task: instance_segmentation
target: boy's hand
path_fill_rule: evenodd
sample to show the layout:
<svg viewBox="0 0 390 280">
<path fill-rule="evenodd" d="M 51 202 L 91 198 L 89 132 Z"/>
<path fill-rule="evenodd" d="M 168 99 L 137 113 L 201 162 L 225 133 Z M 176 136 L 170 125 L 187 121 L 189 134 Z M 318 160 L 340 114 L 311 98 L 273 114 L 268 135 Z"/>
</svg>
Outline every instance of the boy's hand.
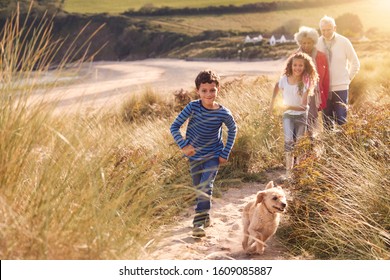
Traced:
<svg viewBox="0 0 390 280">
<path fill-rule="evenodd" d="M 226 164 L 228 160 L 224 158 L 220 157 L 219 158 L 219 164 L 221 165 Z"/>
<path fill-rule="evenodd" d="M 189 157 L 192 156 L 193 156 L 197 153 L 196 152 L 195 148 L 191 145 L 188 145 L 182 148 L 182 150 L 183 154 Z"/>
</svg>

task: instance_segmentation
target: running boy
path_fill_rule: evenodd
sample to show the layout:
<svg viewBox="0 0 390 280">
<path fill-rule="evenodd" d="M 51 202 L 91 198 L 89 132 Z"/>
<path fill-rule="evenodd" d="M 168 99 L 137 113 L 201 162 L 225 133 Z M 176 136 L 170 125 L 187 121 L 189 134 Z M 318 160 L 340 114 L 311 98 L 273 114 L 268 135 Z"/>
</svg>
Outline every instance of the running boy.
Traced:
<svg viewBox="0 0 390 280">
<path fill-rule="evenodd" d="M 230 111 L 226 108 L 216 102 L 216 100 L 220 87 L 220 77 L 214 72 L 210 70 L 204 70 L 199 73 L 195 80 L 196 89 L 199 96 L 198 100 L 192 101 L 183 109 L 171 125 L 170 130 L 175 141 L 182 151 L 185 156 L 189 158 L 190 168 L 190 172 L 194 186 L 197 192 L 195 214 L 193 221 L 193 236 L 198 238 L 205 236 L 205 228 L 210 225 L 210 218 L 209 213 L 211 206 L 211 200 L 213 189 L 213 183 L 217 174 L 220 164 L 226 163 L 233 146 L 235 139 L 237 130 L 235 121 Z M 226 145 L 224 145 L 222 137 L 222 126 L 224 123 L 228 130 Z M 180 127 L 185 123 L 188 118 L 189 120 L 186 132 L 185 139 L 180 132 Z"/>
</svg>

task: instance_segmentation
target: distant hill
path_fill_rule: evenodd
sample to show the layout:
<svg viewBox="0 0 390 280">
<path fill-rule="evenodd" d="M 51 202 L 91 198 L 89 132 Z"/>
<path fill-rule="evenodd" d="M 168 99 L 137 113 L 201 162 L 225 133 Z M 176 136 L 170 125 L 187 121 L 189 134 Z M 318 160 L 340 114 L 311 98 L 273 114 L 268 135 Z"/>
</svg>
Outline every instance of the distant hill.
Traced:
<svg viewBox="0 0 390 280">
<path fill-rule="evenodd" d="M 238 6 L 212 6 L 201 8 L 153 8 L 127 11 L 121 15 L 68 13 L 61 10 L 61 0 L 40 0 L 35 6 L 30 18 L 40 18 L 47 10 L 49 19 L 53 14 L 53 35 L 55 40 L 66 38 L 62 49 L 57 52 L 59 62 L 76 37 L 77 39 L 74 45 L 76 49 L 81 47 L 86 40 L 102 25 L 101 30 L 94 36 L 90 45 L 84 47 L 90 54 L 94 54 L 99 50 L 93 59 L 98 60 L 132 60 L 156 57 L 205 58 L 233 59 L 238 57 L 239 52 L 241 59 L 279 58 L 289 52 L 296 45 L 270 49 L 266 43 L 256 46 L 243 46 L 243 39 L 251 32 L 240 30 L 203 30 L 195 34 L 162 27 L 154 21 L 150 21 L 150 17 L 157 18 L 171 17 L 180 14 L 181 16 L 203 14 L 225 14 L 263 12 L 268 12 L 272 10 L 292 10 L 306 7 L 334 4 L 335 0 L 319 0 L 263 2 Z M 3 2 L 0 12 L 0 24 L 3 26 L 10 13 L 13 1 L 9 0 L 6 8 Z M 21 21 L 26 15 L 29 1 L 22 1 L 21 12 Z M 341 3 L 358 1 L 360 0 L 337 0 Z M 284 28 L 279 28 L 279 32 L 289 32 Z M 270 30 L 257 30 L 257 32 L 270 32 Z M 77 36 L 86 25 L 83 33 Z M 37 22 L 31 20 L 31 24 L 37 24 Z"/>
</svg>

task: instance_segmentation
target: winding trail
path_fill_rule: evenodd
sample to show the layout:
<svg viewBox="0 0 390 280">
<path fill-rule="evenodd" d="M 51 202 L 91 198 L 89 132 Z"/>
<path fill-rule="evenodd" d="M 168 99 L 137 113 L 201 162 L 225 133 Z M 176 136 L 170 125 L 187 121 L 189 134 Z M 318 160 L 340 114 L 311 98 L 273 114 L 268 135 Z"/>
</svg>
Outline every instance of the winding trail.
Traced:
<svg viewBox="0 0 390 280">
<path fill-rule="evenodd" d="M 240 76 L 244 75 L 248 76 L 271 75 L 281 73 L 284 60 L 250 61 L 190 61 L 175 59 L 147 59 L 143 60 L 126 62 L 100 62 L 84 63 L 75 77 L 74 69 L 65 69 L 60 75 L 67 76 L 74 76 L 62 86 L 58 86 L 42 94 L 35 95 L 34 98 L 57 103 L 57 107 L 61 112 L 66 111 L 85 111 L 107 109 L 120 105 L 129 96 L 143 91 L 147 88 L 151 88 L 163 94 L 182 89 L 193 89 L 195 76 L 203 69 L 213 69 L 223 78 Z M 56 73 L 53 72 L 47 75 L 54 77 Z"/>
</svg>

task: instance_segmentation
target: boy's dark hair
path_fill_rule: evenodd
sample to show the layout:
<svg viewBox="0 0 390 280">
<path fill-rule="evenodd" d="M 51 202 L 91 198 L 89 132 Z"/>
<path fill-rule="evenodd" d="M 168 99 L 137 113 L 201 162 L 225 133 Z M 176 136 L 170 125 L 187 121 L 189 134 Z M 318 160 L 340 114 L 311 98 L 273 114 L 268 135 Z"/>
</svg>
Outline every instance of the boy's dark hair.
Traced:
<svg viewBox="0 0 390 280">
<path fill-rule="evenodd" d="M 199 89 L 200 85 L 203 83 L 215 83 L 218 88 L 220 83 L 220 78 L 218 74 L 211 70 L 202 70 L 198 75 L 195 80 L 195 84 L 197 89 Z"/>
</svg>

